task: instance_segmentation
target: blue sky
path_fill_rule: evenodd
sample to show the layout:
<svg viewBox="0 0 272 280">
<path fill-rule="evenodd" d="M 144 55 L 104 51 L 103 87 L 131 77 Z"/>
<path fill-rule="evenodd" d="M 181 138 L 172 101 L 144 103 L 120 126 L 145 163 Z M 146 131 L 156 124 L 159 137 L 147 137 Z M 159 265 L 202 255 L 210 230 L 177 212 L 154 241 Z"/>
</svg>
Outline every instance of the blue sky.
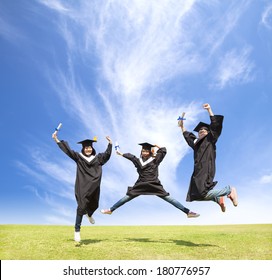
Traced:
<svg viewBox="0 0 272 280">
<path fill-rule="evenodd" d="M 155 196 L 141 196 L 130 202 L 109 216 L 95 212 L 96 225 L 115 225 L 166 224 L 185 225 L 271 223 L 272 203 L 272 144 L 271 140 L 272 46 L 272 1 L 260 0 L 223 1 L 215 0 L 161 0 L 71 1 L 51 0 L 15 1 L 1 0 L 0 5 L 0 59 L 1 113 L 0 123 L 1 133 L 0 224 L 74 224 L 76 204 L 74 197 L 75 164 L 59 150 L 51 136 L 58 123 L 64 123 L 58 137 L 68 141 L 73 150 L 80 150 L 77 141 L 98 136 L 96 150 L 101 153 L 107 147 L 106 135 L 120 143 L 122 152 L 129 152 L 139 156 L 140 150 L 138 143 L 146 141 L 167 147 L 168 153 L 160 167 L 160 179 L 166 190 L 187 207 L 201 214 L 198 219 L 187 219 L 184 214 Z M 211 202 L 186 202 L 185 199 L 193 166 L 193 155 L 177 126 L 177 117 L 185 110 L 187 130 L 192 130 L 199 121 L 209 122 L 208 113 L 202 109 L 202 104 L 209 102 L 215 114 L 225 115 L 223 131 L 217 145 L 217 189 L 229 184 L 236 186 L 239 196 L 239 206 L 235 208 L 228 199 L 226 213 L 222 213 L 217 205 Z M 131 163 L 113 152 L 111 159 L 104 167 L 101 189 L 100 209 L 109 207 L 126 193 L 127 186 L 133 185 L 137 177 L 136 170 Z"/>
</svg>

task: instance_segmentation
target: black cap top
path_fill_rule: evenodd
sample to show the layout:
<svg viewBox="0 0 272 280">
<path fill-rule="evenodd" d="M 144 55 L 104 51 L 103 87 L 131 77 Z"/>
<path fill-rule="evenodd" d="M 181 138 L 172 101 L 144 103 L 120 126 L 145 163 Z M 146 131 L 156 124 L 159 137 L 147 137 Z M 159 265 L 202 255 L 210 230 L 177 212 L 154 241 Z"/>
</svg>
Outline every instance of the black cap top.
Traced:
<svg viewBox="0 0 272 280">
<path fill-rule="evenodd" d="M 82 144 L 83 147 L 90 146 L 92 147 L 93 142 L 97 142 L 97 140 L 95 137 L 93 140 L 87 139 L 83 140 L 79 142 L 78 143 L 78 144 Z"/>
<path fill-rule="evenodd" d="M 204 128 L 209 131 L 210 129 L 210 125 L 202 122 L 198 122 L 200 123 L 194 128 L 194 131 L 199 132 L 200 129 L 203 128 Z"/>
<path fill-rule="evenodd" d="M 154 147 L 155 146 L 149 143 L 145 142 L 144 143 L 140 143 L 138 144 L 142 146 L 142 149 L 151 150 L 153 146 Z"/>
</svg>

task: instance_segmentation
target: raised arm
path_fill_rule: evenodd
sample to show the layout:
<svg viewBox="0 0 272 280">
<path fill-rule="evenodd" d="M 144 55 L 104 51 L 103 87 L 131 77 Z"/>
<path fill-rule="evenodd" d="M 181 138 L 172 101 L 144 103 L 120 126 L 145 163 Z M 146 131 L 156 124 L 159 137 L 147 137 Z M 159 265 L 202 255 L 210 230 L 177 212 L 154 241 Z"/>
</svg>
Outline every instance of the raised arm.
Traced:
<svg viewBox="0 0 272 280">
<path fill-rule="evenodd" d="M 185 113 L 186 112 L 183 112 L 181 117 L 179 117 L 178 121 L 178 125 L 181 129 L 183 134 L 185 132 L 186 130 L 186 129 L 184 125 L 184 121 L 185 117 L 184 119 Z"/>
<path fill-rule="evenodd" d="M 70 150 L 69 144 L 65 141 L 61 140 L 61 141 L 59 140 L 57 135 L 58 131 L 57 129 L 52 135 L 52 137 L 54 140 L 58 145 L 60 149 L 72 159 L 75 161 L 77 161 L 78 157 L 76 152 L 71 149 Z"/>
<path fill-rule="evenodd" d="M 210 134 L 212 138 L 211 137 L 212 142 L 216 143 L 216 142 L 221 134 L 222 130 L 222 126 L 224 117 L 221 115 L 214 115 L 213 111 L 212 111 L 211 107 L 208 103 L 204 103 L 206 104 L 203 104 L 203 108 L 207 110 L 209 114 L 211 120 L 210 129 Z"/>
<path fill-rule="evenodd" d="M 108 135 L 106 138 L 108 141 L 108 145 L 106 151 L 104 153 L 100 153 L 99 155 L 101 164 L 103 165 L 104 164 L 108 161 L 111 155 L 112 149 L 112 141 L 110 137 Z"/>
<path fill-rule="evenodd" d="M 204 103 L 206 104 L 203 104 L 203 108 L 207 110 L 209 114 L 209 116 L 214 116 L 213 112 L 212 111 L 211 107 L 208 103 Z"/>
<path fill-rule="evenodd" d="M 180 127 L 185 140 L 186 140 L 187 144 L 192 148 L 194 148 L 194 142 L 196 138 L 196 137 L 192 132 L 188 132 L 184 125 L 184 119 L 185 121 L 184 115 L 185 117 L 185 112 L 183 112 L 181 117 L 178 120 L 178 126 Z"/>
<path fill-rule="evenodd" d="M 160 163 L 164 158 L 167 152 L 166 148 L 165 147 L 161 147 L 155 144 L 154 146 L 158 148 L 155 159 L 156 163 L 159 165 Z"/>
</svg>

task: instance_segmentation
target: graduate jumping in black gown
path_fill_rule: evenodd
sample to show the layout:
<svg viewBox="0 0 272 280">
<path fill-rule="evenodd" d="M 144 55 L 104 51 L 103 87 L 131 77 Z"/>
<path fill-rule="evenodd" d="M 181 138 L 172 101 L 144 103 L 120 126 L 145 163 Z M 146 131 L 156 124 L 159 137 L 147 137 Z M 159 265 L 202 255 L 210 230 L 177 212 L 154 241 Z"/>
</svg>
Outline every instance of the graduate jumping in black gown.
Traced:
<svg viewBox="0 0 272 280">
<path fill-rule="evenodd" d="M 108 209 L 102 209 L 100 213 L 106 214 L 110 214 L 118 208 L 124 204 L 140 195 L 156 195 L 174 206 L 185 213 L 188 218 L 194 218 L 200 216 L 199 214 L 193 212 L 186 208 L 179 202 L 175 199 L 170 196 L 168 192 L 166 192 L 158 178 L 158 169 L 159 165 L 162 161 L 166 154 L 166 148 L 154 145 L 147 143 L 141 143 L 142 148 L 141 153 L 141 157 L 139 158 L 129 153 L 122 154 L 121 152 L 117 150 L 117 154 L 129 160 L 133 163 L 136 168 L 139 175 L 138 179 L 133 187 L 128 187 L 126 195 L 111 207 Z M 152 147 L 157 147 L 158 149 L 156 155 L 157 156 L 153 156 Z"/>
<path fill-rule="evenodd" d="M 80 231 L 83 215 L 86 215 L 90 223 L 94 224 L 95 222 L 92 216 L 98 207 L 99 206 L 100 188 L 102 173 L 102 167 L 109 159 L 111 155 L 112 147 L 112 142 L 109 136 L 106 137 L 109 143 L 105 152 L 96 154 L 93 144 L 97 140 L 92 140 L 88 139 L 78 142 L 78 144 L 82 144 L 82 148 L 81 153 L 76 152 L 71 149 L 66 141 L 60 141 L 57 136 L 57 131 L 55 131 L 52 136 L 52 137 L 58 145 L 60 149 L 72 159 L 76 162 L 77 168 L 76 178 L 75 185 L 75 195 L 77 203 L 77 210 L 75 226 L 75 233 L 74 237 L 75 241 L 80 242 Z"/>
<path fill-rule="evenodd" d="M 211 123 L 208 124 L 201 122 L 195 127 L 194 131 L 198 132 L 198 138 L 193 133 L 186 130 L 184 126 L 183 120 L 178 121 L 187 144 L 194 150 L 194 170 L 191 179 L 186 201 L 214 201 L 221 207 L 221 211 L 225 213 L 226 207 L 224 201 L 224 196 L 230 198 L 234 206 L 238 206 L 238 199 L 236 189 L 233 187 L 227 186 L 220 190 L 213 189 L 218 182 L 214 180 L 216 167 L 215 163 L 216 157 L 216 143 L 222 131 L 223 117 L 222 115 L 214 115 L 209 104 L 205 103 L 202 107 L 207 110 L 209 114 Z"/>
</svg>

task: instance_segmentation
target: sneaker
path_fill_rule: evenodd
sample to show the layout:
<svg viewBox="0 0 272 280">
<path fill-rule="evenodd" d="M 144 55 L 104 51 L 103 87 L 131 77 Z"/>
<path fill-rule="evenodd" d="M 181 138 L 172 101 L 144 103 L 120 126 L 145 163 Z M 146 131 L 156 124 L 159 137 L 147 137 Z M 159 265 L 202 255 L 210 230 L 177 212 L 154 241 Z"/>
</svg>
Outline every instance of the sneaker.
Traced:
<svg viewBox="0 0 272 280">
<path fill-rule="evenodd" d="M 88 219 L 91 224 L 95 224 L 95 221 L 91 215 L 90 217 L 87 213 L 86 215 Z"/>
<path fill-rule="evenodd" d="M 221 211 L 224 212 L 226 211 L 226 208 L 224 202 L 224 198 L 222 195 L 219 199 L 219 203 L 218 203 L 221 208 Z"/>
<path fill-rule="evenodd" d="M 109 209 L 102 209 L 101 212 L 103 214 L 110 214 L 108 215 L 112 214 L 112 211 Z"/>
<path fill-rule="evenodd" d="M 191 210 L 187 215 L 188 218 L 196 218 L 200 216 L 200 214 L 192 212 Z"/>
<path fill-rule="evenodd" d="M 238 198 L 236 190 L 233 186 L 231 189 L 231 192 L 228 196 L 228 198 L 230 198 L 232 202 L 235 207 L 238 205 Z"/>
<path fill-rule="evenodd" d="M 81 240 L 80 236 L 80 232 L 75 232 L 74 235 L 74 239 L 76 242 L 80 242 Z"/>
</svg>

